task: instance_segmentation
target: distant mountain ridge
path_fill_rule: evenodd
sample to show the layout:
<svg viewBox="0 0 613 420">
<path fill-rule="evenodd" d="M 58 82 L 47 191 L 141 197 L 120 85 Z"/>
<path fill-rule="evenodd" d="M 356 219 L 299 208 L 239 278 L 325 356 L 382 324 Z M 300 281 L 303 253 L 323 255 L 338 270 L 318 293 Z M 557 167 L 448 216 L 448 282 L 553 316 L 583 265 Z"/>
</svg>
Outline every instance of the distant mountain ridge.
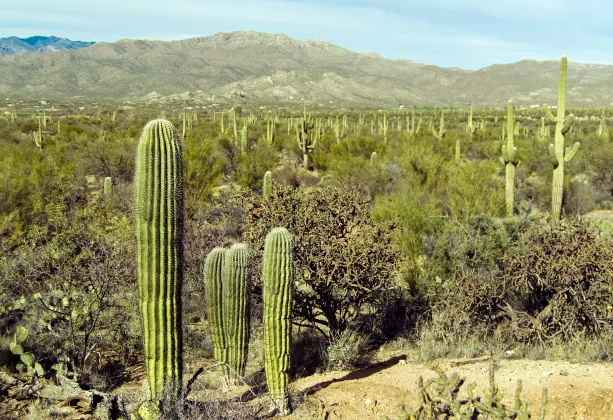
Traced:
<svg viewBox="0 0 613 420">
<path fill-rule="evenodd" d="M 174 41 L 158 41 L 125 39 L 110 43 L 99 42 L 85 48 L 68 51 L 0 57 L 0 95 L 30 98 L 62 98 L 80 96 L 96 100 L 136 100 L 159 101 L 173 100 L 207 103 L 241 103 L 266 105 L 308 103 L 335 106 L 465 106 L 469 103 L 479 106 L 503 107 L 510 98 L 519 105 L 555 104 L 559 62 L 526 60 L 511 64 L 498 64 L 474 71 L 417 63 L 407 59 L 391 60 L 374 53 L 357 53 L 327 42 L 318 40 L 299 41 L 282 34 L 271 34 L 249 31 L 240 31 Z M 571 62 L 569 66 L 567 99 L 569 106 L 600 106 L 613 104 L 613 66 Z"/>
<path fill-rule="evenodd" d="M 28 54 L 36 52 L 54 52 L 68 50 L 73 50 L 87 47 L 94 44 L 94 42 L 73 41 L 68 39 L 54 36 L 34 36 L 26 38 L 13 37 L 0 38 L 0 56 L 6 56 Z"/>
</svg>

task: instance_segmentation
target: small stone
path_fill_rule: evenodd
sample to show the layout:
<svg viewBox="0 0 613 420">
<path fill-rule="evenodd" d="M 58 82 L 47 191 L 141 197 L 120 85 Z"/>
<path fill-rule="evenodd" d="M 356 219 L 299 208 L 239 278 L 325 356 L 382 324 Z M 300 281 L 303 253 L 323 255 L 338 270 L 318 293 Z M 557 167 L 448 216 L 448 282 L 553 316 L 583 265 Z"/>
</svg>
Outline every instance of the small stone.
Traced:
<svg viewBox="0 0 613 420">
<path fill-rule="evenodd" d="M 553 375 L 553 372 L 551 371 L 545 371 L 544 373 L 543 371 L 543 376 L 548 377 Z"/>
<path fill-rule="evenodd" d="M 569 374 L 569 372 L 567 370 L 563 369 L 560 371 L 560 375 L 563 376 L 568 376 Z"/>
<path fill-rule="evenodd" d="M 406 365 L 407 364 L 406 360 L 399 360 L 398 364 L 402 365 Z"/>
</svg>

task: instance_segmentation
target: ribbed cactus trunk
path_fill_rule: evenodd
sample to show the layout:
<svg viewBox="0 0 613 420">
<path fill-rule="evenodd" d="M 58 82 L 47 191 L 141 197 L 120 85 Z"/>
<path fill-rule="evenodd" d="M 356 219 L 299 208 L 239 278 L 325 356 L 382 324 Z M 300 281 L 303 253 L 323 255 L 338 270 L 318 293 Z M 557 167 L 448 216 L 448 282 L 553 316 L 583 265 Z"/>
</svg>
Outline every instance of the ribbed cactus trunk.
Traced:
<svg viewBox="0 0 613 420">
<path fill-rule="evenodd" d="M 370 166 L 372 169 L 376 169 L 378 164 L 378 157 L 377 152 L 372 152 L 370 160 Z"/>
<path fill-rule="evenodd" d="M 266 198 L 270 197 L 272 193 L 272 175 L 271 171 L 267 171 L 264 176 L 263 181 L 263 197 Z"/>
<path fill-rule="evenodd" d="M 224 282 L 222 292 L 223 298 L 224 327 L 226 332 L 227 352 L 227 358 L 230 369 L 230 383 L 235 383 L 239 376 L 243 377 L 245 373 L 249 336 L 249 292 L 251 271 L 250 266 L 249 247 L 245 244 L 235 244 L 226 252 L 225 263 Z"/>
<path fill-rule="evenodd" d="M 178 135 L 173 125 L 165 120 L 153 120 L 146 125 L 138 144 L 136 163 L 136 207 L 137 267 L 141 315 L 148 381 L 151 400 L 158 402 L 165 396 L 180 397 L 182 384 L 181 288 L 183 273 L 183 252 L 182 247 L 183 225 L 183 198 L 182 151 Z"/>
<path fill-rule="evenodd" d="M 514 108 L 512 101 L 508 101 L 507 114 L 507 144 L 502 146 L 502 161 L 505 165 L 505 191 L 506 213 L 507 217 L 512 217 L 514 209 L 514 182 L 516 167 L 519 161 L 518 160 L 517 147 L 514 146 L 514 132 L 513 128 L 515 124 L 514 112 Z"/>
<path fill-rule="evenodd" d="M 113 188 L 112 179 L 111 177 L 106 177 L 104 180 L 104 188 L 103 186 L 104 195 L 107 197 L 111 197 L 113 192 Z"/>
<path fill-rule="evenodd" d="M 455 143 L 455 163 L 459 165 L 461 161 L 461 148 L 460 141 L 458 138 Z"/>
<path fill-rule="evenodd" d="M 215 247 L 208 255 L 205 262 L 204 272 L 205 280 L 205 289 L 208 319 L 212 339 L 214 346 L 214 356 L 217 363 L 227 363 L 227 341 L 224 324 L 223 301 L 223 291 L 226 249 L 219 247 Z M 227 383 L 228 379 L 228 369 L 226 365 L 222 365 L 220 368 L 223 384 Z"/>
<path fill-rule="evenodd" d="M 577 142 L 571 147 L 565 148 L 565 135 L 570 129 L 574 121 L 574 117 L 571 113 L 567 118 L 565 115 L 566 87 L 567 62 L 567 57 L 562 57 L 560 65 L 560 71 L 558 83 L 557 117 L 553 115 L 547 106 L 544 110 L 551 121 L 556 123 L 554 143 L 549 145 L 549 153 L 553 168 L 552 196 L 551 225 L 557 224 L 560 219 L 563 195 L 564 175 L 564 164 L 570 161 L 575 155 L 581 143 Z"/>
<path fill-rule="evenodd" d="M 263 288 L 264 311 L 264 338 L 265 370 L 269 392 L 274 408 L 278 408 L 281 415 L 288 415 L 291 411 L 287 391 L 288 376 L 290 367 L 291 321 L 293 275 L 292 242 L 291 234 L 284 228 L 275 228 L 266 236 L 263 261 Z"/>
</svg>

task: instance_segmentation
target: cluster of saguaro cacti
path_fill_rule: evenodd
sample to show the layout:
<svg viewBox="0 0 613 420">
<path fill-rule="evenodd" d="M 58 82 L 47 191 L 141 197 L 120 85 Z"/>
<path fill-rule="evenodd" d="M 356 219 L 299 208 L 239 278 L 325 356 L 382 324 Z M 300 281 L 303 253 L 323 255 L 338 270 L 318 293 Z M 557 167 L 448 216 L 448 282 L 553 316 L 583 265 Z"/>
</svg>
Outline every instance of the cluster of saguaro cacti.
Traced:
<svg viewBox="0 0 613 420">
<path fill-rule="evenodd" d="M 137 150 L 135 183 L 136 187 L 136 216 L 137 266 L 141 316 L 150 399 L 156 406 L 164 396 L 173 395 L 178 398 L 181 394 L 182 382 L 181 289 L 183 273 L 182 237 L 183 233 L 183 196 L 182 151 L 178 135 L 173 125 L 165 120 L 153 120 L 146 125 L 139 141 Z"/>
<path fill-rule="evenodd" d="M 514 184 L 516 168 L 519 162 L 518 158 L 517 147 L 514 146 L 514 132 L 513 128 L 515 123 L 514 118 L 514 107 L 512 101 L 509 99 L 507 107 L 507 144 L 502 146 L 502 155 L 500 159 L 505 166 L 505 196 L 507 217 L 512 217 L 514 206 Z"/>
<path fill-rule="evenodd" d="M 246 244 L 238 243 L 227 249 L 217 247 L 210 252 L 205 262 L 205 284 L 209 323 L 214 346 L 214 355 L 217 362 L 221 364 L 222 381 L 227 384 L 235 384 L 239 378 L 244 376 L 246 363 L 249 338 L 249 291 L 251 275 L 249 250 Z"/>
<path fill-rule="evenodd" d="M 472 139 L 473 134 L 477 131 L 478 127 L 477 125 L 473 124 L 473 112 L 472 105 L 473 104 L 469 105 L 469 112 L 468 121 L 465 127 L 465 131 L 469 134 L 470 138 Z"/>
<path fill-rule="evenodd" d="M 609 138 L 609 130 L 606 121 L 606 117 L 602 114 L 600 121 L 597 131 L 597 135 L 602 138 L 607 139 Z"/>
<path fill-rule="evenodd" d="M 575 155 L 581 143 L 577 142 L 573 145 L 565 148 L 564 142 L 566 133 L 570 130 L 574 120 L 573 113 L 565 117 L 566 98 L 567 57 L 562 57 L 560 66 L 560 70 L 558 83 L 557 116 L 553 115 L 548 106 L 544 106 L 545 112 L 550 121 L 556 123 L 554 140 L 554 144 L 549 144 L 549 153 L 553 168 L 552 201 L 551 222 L 554 226 L 559 221 L 560 217 L 562 202 L 564 179 L 564 163 L 570 162 Z"/>
<path fill-rule="evenodd" d="M 287 394 L 287 387 L 290 364 L 291 322 L 293 274 L 292 245 L 292 236 L 286 228 L 274 228 L 267 236 L 265 242 L 262 273 L 263 280 L 264 320 L 264 336 L 265 370 L 269 392 L 274 408 L 278 408 L 281 415 L 287 415 L 292 411 Z"/>
</svg>

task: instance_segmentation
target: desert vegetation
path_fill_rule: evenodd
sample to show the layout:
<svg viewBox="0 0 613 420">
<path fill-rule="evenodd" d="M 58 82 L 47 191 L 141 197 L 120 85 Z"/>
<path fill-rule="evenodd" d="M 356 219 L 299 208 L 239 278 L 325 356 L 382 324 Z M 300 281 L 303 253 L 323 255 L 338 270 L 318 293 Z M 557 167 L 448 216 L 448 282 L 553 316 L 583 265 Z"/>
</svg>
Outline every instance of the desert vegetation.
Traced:
<svg viewBox="0 0 613 420">
<path fill-rule="evenodd" d="M 33 418 L 267 418 L 292 414 L 303 419 L 312 393 L 294 391 L 292 381 L 328 371 L 356 371 L 371 366 L 377 352 L 395 349 L 423 364 L 437 359 L 486 357 L 490 383 L 483 396 L 470 384 L 467 398 L 459 392 L 464 380 L 435 366 L 436 379 L 411 378 L 420 388 L 414 406 L 397 409 L 396 418 L 546 418 L 547 389 L 538 406 L 521 399 L 521 382 L 511 403 L 505 403 L 494 378 L 495 363 L 506 353 L 518 358 L 578 360 L 584 362 L 611 361 L 613 338 L 613 145 L 608 122 L 613 113 L 609 108 L 566 108 L 566 58 L 561 59 L 557 107 L 521 108 L 509 101 L 496 108 L 396 109 L 331 111 L 305 105 L 296 108 L 216 107 L 181 101 L 154 104 L 46 103 L 8 99 L 0 109 L 0 320 L 1 330 L 0 413 Z M 323 418 L 324 406 L 311 417 Z"/>
</svg>

